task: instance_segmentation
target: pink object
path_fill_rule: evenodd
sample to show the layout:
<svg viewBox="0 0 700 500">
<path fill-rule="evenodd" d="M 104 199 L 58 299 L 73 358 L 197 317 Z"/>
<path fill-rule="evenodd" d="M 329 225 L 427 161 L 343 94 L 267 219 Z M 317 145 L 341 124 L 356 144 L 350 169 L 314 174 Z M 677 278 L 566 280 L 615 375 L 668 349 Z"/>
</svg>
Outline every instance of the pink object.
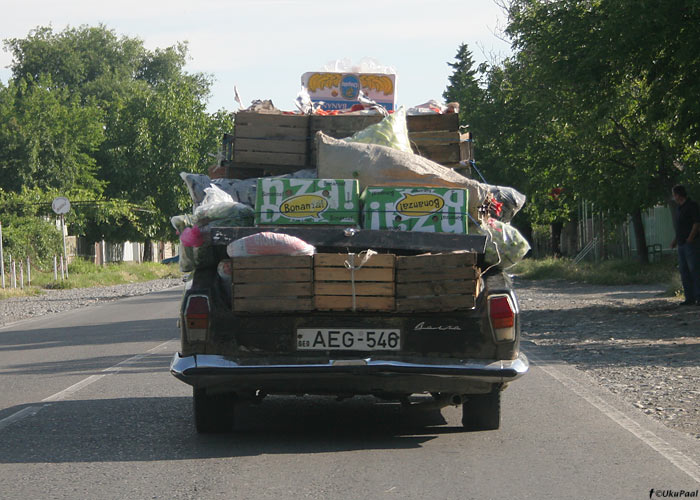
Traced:
<svg viewBox="0 0 700 500">
<path fill-rule="evenodd" d="M 228 245 L 227 252 L 230 257 L 241 257 L 257 255 L 313 255 L 315 252 L 315 247 L 296 237 L 281 233 L 261 232 L 240 239 L 233 242 Z"/>
<path fill-rule="evenodd" d="M 198 226 L 188 227 L 183 230 L 180 236 L 180 240 L 184 247 L 201 247 L 204 243 L 204 238 Z"/>
</svg>

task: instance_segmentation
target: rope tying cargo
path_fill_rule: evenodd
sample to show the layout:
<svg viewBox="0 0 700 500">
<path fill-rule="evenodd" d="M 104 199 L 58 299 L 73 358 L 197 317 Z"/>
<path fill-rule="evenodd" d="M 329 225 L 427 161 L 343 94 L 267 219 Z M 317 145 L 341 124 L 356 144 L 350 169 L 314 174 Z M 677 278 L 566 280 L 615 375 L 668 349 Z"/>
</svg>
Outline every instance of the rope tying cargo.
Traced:
<svg viewBox="0 0 700 500">
<path fill-rule="evenodd" d="M 356 312 L 356 296 L 355 275 L 355 271 L 361 269 L 373 255 L 377 255 L 377 252 L 370 249 L 358 253 L 359 263 L 355 266 L 355 260 L 356 254 L 352 253 L 348 254 L 348 259 L 344 263 L 346 269 L 350 270 L 351 276 L 352 304 L 352 311 Z"/>
</svg>

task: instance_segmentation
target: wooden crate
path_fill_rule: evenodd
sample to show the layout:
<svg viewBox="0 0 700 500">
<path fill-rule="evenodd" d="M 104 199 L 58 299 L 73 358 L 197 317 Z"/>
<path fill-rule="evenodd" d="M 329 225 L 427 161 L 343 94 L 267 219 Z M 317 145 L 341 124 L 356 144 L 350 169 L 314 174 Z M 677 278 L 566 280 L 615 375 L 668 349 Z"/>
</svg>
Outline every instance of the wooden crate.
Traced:
<svg viewBox="0 0 700 500">
<path fill-rule="evenodd" d="M 437 131 L 459 131 L 459 114 L 451 113 L 449 114 L 431 114 L 407 116 L 407 126 L 409 134 L 416 132 Z"/>
<path fill-rule="evenodd" d="M 464 168 L 459 162 L 471 160 L 471 138 L 469 133 L 459 133 L 459 116 L 454 113 L 449 114 L 409 116 L 407 121 L 411 145 L 414 152 L 444 166 L 457 169 Z"/>
<path fill-rule="evenodd" d="M 308 311 L 313 310 L 313 256 L 256 256 L 232 258 L 233 305 L 233 312 L 275 312 Z"/>
<path fill-rule="evenodd" d="M 418 132 L 410 133 L 409 136 L 413 152 L 429 159 L 437 163 L 453 168 L 461 168 L 460 161 L 471 161 L 471 145 L 468 134 L 462 134 L 457 131 L 433 131 L 431 132 Z"/>
<path fill-rule="evenodd" d="M 353 310 L 353 292 L 355 310 L 370 311 L 393 311 L 395 307 L 395 256 L 391 254 L 381 254 L 373 255 L 361 268 L 354 271 L 354 275 L 346 266 L 345 262 L 352 262 L 350 254 L 315 254 L 314 259 L 314 302 L 317 310 L 323 310 L 346 311 Z M 355 263 L 359 265 L 360 256 L 354 255 Z"/>
<path fill-rule="evenodd" d="M 261 175 L 287 173 L 316 166 L 316 132 L 321 131 L 334 138 L 345 138 L 384 119 L 381 115 L 338 115 L 334 116 L 273 114 L 239 111 L 236 115 L 234 133 L 229 150 L 224 151 L 225 157 L 220 170 L 225 177 L 243 177 L 237 170 L 244 170 L 250 174 Z M 453 168 L 460 168 L 460 161 L 471 159 L 471 144 L 467 134 L 459 134 L 459 115 L 453 114 L 408 116 L 407 123 L 411 144 L 414 152 L 440 164 Z"/>
<path fill-rule="evenodd" d="M 236 168 L 268 168 L 277 171 L 295 171 L 309 166 L 308 141 L 309 117 L 304 115 L 269 114 L 241 111 L 236 114 L 233 138 L 233 161 Z"/>
<path fill-rule="evenodd" d="M 397 312 L 432 311 L 447 311 L 474 308 L 480 288 L 479 270 L 476 266 L 476 254 L 468 252 L 445 254 L 433 254 L 397 257 L 396 266 L 396 308 Z"/>
</svg>

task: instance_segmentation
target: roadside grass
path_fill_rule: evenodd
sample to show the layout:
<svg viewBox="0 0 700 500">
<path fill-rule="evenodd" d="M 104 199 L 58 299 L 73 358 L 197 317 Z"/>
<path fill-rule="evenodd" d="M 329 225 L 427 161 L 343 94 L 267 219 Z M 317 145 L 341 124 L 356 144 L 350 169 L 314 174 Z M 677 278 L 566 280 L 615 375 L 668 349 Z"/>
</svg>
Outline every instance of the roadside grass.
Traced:
<svg viewBox="0 0 700 500">
<path fill-rule="evenodd" d="M 600 285 L 608 285 L 615 286 L 633 284 L 664 284 L 669 296 L 679 296 L 682 291 L 675 255 L 665 255 L 660 262 L 643 264 L 633 259 L 619 259 L 596 262 L 580 262 L 576 265 L 571 259 L 563 258 L 526 259 L 509 269 L 509 273 L 528 280 L 557 279 Z"/>
<path fill-rule="evenodd" d="M 141 282 L 165 278 L 178 278 L 182 275 L 177 264 L 162 264 L 153 262 L 137 263 L 128 262 L 107 264 L 106 266 L 96 266 L 92 262 L 81 259 L 75 259 L 69 266 L 67 278 L 62 280 L 59 269 L 57 281 L 54 277 L 53 269 L 46 271 L 33 268 L 31 272 L 31 286 L 26 281 L 26 276 L 23 290 L 17 276 L 17 288 L 12 288 L 11 279 L 6 269 L 5 282 L 5 288 L 0 290 L 0 299 L 42 294 L 44 289 L 65 289 L 115 285 Z"/>
</svg>

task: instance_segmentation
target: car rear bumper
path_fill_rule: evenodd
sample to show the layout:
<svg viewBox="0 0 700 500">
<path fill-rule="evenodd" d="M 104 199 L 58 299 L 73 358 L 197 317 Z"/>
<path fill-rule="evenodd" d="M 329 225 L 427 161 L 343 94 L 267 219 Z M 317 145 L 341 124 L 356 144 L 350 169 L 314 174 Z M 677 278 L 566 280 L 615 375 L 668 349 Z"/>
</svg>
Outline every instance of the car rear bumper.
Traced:
<svg viewBox="0 0 700 500">
<path fill-rule="evenodd" d="M 468 391 L 479 385 L 504 384 L 517 379 L 528 371 L 529 365 L 527 357 L 522 353 L 515 360 L 502 360 L 412 359 L 408 361 L 386 360 L 380 358 L 350 359 L 340 359 L 319 363 L 272 363 L 259 360 L 235 360 L 217 355 L 200 355 L 182 356 L 177 352 L 173 358 L 170 368 L 171 373 L 180 380 L 196 387 L 208 387 L 221 386 L 234 391 L 243 390 L 264 390 L 269 393 L 282 392 L 306 393 L 329 392 L 440 392 L 457 392 Z"/>
</svg>

